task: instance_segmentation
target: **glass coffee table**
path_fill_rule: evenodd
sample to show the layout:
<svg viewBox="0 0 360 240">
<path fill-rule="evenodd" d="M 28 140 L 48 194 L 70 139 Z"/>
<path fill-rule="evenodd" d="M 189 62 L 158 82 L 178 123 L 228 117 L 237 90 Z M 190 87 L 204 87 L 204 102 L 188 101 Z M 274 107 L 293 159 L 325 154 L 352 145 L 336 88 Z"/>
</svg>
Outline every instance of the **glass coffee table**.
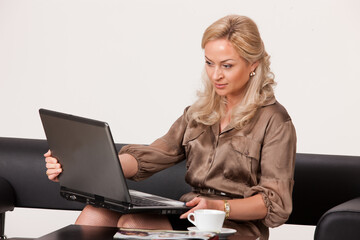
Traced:
<svg viewBox="0 0 360 240">
<path fill-rule="evenodd" d="M 113 237 L 118 230 L 118 228 L 114 227 L 101 227 L 95 226 L 75 225 L 69 225 L 65 227 L 43 236 L 36 240 L 114 240 Z M 246 237 L 237 240 L 254 240 L 257 238 Z M 220 239 L 216 235 L 214 239 Z M 135 238 L 130 238 L 133 239 Z"/>
</svg>

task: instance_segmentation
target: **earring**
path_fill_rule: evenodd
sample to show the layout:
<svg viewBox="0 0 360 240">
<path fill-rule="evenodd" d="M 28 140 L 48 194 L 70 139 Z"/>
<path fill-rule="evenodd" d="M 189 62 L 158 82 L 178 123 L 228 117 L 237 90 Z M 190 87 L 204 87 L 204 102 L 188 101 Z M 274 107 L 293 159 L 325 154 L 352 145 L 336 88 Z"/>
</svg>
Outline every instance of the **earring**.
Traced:
<svg viewBox="0 0 360 240">
<path fill-rule="evenodd" d="M 255 71 L 252 71 L 249 76 L 252 77 L 256 75 Z"/>
</svg>

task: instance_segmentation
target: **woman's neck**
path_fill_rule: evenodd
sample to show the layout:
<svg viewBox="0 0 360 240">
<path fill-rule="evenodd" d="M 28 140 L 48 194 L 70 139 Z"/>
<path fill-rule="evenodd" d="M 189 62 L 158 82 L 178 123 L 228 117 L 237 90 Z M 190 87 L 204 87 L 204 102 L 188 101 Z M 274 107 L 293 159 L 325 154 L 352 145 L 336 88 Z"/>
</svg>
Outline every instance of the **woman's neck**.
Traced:
<svg viewBox="0 0 360 240">
<path fill-rule="evenodd" d="M 242 95 L 239 95 L 235 96 L 226 96 L 226 110 L 227 112 L 231 111 L 234 107 L 235 106 L 243 100 L 244 96 Z"/>
<path fill-rule="evenodd" d="M 239 95 L 233 96 L 226 96 L 226 108 L 225 117 L 224 115 L 221 119 L 220 126 L 220 132 L 227 127 L 227 126 L 231 121 L 232 110 L 234 109 L 237 104 L 241 102 L 244 96 L 241 94 Z"/>
<path fill-rule="evenodd" d="M 226 128 L 231 121 L 231 111 L 233 107 L 232 105 L 227 104 L 226 107 L 226 111 L 225 115 L 221 118 L 220 125 L 220 133 Z"/>
</svg>

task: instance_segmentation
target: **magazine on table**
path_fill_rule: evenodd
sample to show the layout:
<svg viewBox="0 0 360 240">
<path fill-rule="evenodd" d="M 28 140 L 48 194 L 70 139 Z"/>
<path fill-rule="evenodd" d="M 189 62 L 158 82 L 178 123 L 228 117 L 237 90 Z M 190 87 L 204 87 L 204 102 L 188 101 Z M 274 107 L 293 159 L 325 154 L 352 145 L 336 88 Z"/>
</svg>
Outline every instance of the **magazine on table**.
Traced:
<svg viewBox="0 0 360 240">
<path fill-rule="evenodd" d="M 116 233 L 114 236 L 114 239 L 188 239 L 211 240 L 217 240 L 218 238 L 217 234 L 213 232 L 188 231 L 165 230 L 150 230 L 134 229 L 130 229 L 120 228 Z"/>
</svg>

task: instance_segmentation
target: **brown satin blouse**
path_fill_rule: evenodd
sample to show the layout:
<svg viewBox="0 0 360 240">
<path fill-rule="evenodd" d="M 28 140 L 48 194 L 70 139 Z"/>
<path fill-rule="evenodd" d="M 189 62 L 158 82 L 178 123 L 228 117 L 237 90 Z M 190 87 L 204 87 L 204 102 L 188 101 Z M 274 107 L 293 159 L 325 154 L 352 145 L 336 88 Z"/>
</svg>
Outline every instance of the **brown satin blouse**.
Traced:
<svg viewBox="0 0 360 240">
<path fill-rule="evenodd" d="M 240 235 L 254 235 L 261 236 L 261 239 L 268 239 L 268 227 L 275 227 L 284 223 L 288 218 L 292 210 L 292 197 L 293 181 L 296 147 L 296 133 L 290 117 L 284 107 L 273 98 L 264 106 L 259 109 L 249 124 L 241 130 L 237 130 L 233 126 L 229 125 L 220 133 L 219 123 L 211 126 L 200 124 L 191 119 L 186 109 L 183 114 L 171 127 L 168 133 L 148 146 L 138 145 L 129 145 L 122 148 L 119 154 L 126 153 L 130 154 L 137 159 L 139 166 L 138 172 L 132 179 L 137 180 L 142 180 L 157 172 L 173 165 L 178 162 L 186 159 L 187 172 L 185 179 L 194 189 L 195 191 L 184 195 L 181 200 L 188 201 L 199 194 L 200 189 L 203 196 L 215 199 L 244 198 L 261 193 L 268 210 L 265 219 L 254 221 L 240 221 L 226 220 L 224 227 L 236 228 Z M 211 194 L 206 194 L 207 189 L 211 189 Z"/>
</svg>

